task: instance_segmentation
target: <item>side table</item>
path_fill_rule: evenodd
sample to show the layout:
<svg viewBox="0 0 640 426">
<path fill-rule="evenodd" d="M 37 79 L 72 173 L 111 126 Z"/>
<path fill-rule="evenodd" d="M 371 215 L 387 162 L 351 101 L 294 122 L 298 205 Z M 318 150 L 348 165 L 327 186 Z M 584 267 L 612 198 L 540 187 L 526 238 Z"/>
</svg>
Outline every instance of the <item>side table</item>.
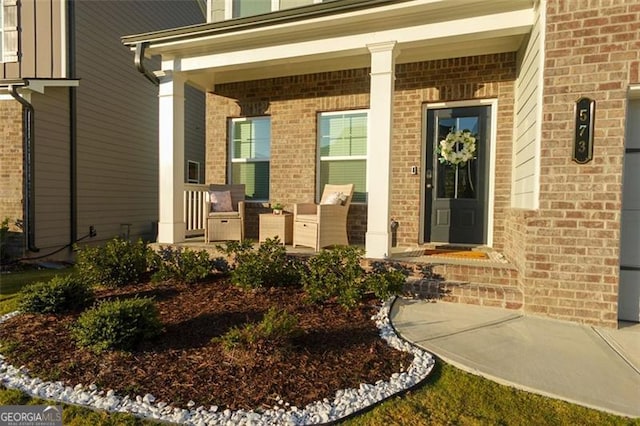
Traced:
<svg viewBox="0 0 640 426">
<path fill-rule="evenodd" d="M 259 214 L 259 242 L 264 242 L 268 238 L 273 238 L 277 236 L 283 244 L 292 244 L 293 228 L 293 214 L 284 212 L 281 214 L 277 214 L 267 213 Z"/>
</svg>

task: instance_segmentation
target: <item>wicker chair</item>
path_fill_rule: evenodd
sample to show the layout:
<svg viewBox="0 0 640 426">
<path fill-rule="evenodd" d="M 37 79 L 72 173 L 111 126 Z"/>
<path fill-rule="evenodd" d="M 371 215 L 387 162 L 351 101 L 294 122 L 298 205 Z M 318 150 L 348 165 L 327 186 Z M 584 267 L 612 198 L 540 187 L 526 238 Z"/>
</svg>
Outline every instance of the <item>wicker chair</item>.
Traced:
<svg viewBox="0 0 640 426">
<path fill-rule="evenodd" d="M 318 251 L 323 247 L 338 245 L 348 245 L 347 228 L 347 217 L 354 190 L 354 184 L 340 185 L 333 185 L 327 184 L 324 188 L 322 197 L 319 205 L 310 203 L 294 204 L 294 221 L 293 244 L 294 248 L 299 245 L 311 247 Z"/>
<path fill-rule="evenodd" d="M 209 191 L 205 205 L 205 215 L 206 219 L 205 232 L 205 242 L 235 240 L 242 241 L 244 237 L 245 199 L 245 184 L 233 184 L 229 185 L 217 184 L 210 184 Z M 230 203 L 227 198 L 230 197 Z"/>
</svg>

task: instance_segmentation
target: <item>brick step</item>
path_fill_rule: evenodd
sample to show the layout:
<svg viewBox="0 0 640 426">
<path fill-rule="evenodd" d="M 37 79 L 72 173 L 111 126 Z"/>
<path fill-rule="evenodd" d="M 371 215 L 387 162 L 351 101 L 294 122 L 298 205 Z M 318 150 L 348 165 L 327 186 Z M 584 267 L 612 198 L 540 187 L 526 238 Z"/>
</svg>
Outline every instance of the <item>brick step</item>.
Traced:
<svg viewBox="0 0 640 426">
<path fill-rule="evenodd" d="M 517 287 L 500 285 L 482 284 L 467 282 L 447 281 L 435 278 L 425 279 L 410 278 L 405 285 L 404 291 L 415 297 L 432 300 L 440 300 L 448 302 L 461 303 L 518 310 L 522 308 L 524 299 L 523 294 Z"/>
<path fill-rule="evenodd" d="M 455 260 L 428 262 L 420 261 L 411 263 L 414 274 L 408 279 L 405 289 L 407 293 L 419 298 L 434 299 L 452 302 L 504 308 L 517 310 L 523 308 L 524 296 L 518 285 L 518 271 L 513 265 L 507 262 L 489 262 L 461 260 Z M 411 265 L 403 262 L 407 266 Z"/>
</svg>

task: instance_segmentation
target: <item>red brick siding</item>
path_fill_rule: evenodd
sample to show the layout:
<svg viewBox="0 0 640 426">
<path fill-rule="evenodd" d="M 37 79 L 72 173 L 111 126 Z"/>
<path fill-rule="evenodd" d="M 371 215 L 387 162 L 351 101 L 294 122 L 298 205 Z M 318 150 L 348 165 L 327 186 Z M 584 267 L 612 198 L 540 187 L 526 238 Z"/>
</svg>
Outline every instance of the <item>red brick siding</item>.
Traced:
<svg viewBox="0 0 640 426">
<path fill-rule="evenodd" d="M 23 216 L 22 204 L 23 194 L 23 159 L 22 136 L 22 108 L 17 101 L 9 100 L 0 102 L 0 156 L 0 221 L 9 218 L 11 222 L 10 231 L 19 231 L 14 224 L 17 219 L 22 220 Z"/>
<path fill-rule="evenodd" d="M 525 311 L 584 323 L 615 327 L 617 323 L 617 300 L 619 276 L 619 250 L 622 170 L 627 90 L 627 84 L 638 81 L 637 69 L 640 56 L 640 5 L 636 1 L 590 0 L 548 1 L 546 33 L 541 163 L 540 210 L 518 218 L 526 223 L 526 241 L 520 246 L 525 252 L 524 264 L 521 270 L 525 293 Z M 579 165 L 571 161 L 575 101 L 582 96 L 596 99 L 594 160 L 585 165 Z"/>
</svg>

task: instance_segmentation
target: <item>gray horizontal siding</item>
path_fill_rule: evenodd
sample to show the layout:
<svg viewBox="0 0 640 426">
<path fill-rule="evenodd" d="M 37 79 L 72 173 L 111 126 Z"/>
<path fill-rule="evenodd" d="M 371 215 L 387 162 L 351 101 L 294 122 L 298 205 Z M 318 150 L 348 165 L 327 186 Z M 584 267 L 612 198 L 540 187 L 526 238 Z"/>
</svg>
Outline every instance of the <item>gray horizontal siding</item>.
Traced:
<svg viewBox="0 0 640 426">
<path fill-rule="evenodd" d="M 540 85 L 540 74 L 542 70 L 542 31 L 541 17 L 539 13 L 535 24 L 528 40 L 519 53 L 519 61 L 520 65 L 519 74 L 516 84 L 516 105 L 514 155 L 513 167 L 512 206 L 518 208 L 527 208 L 532 209 L 537 207 L 537 188 L 539 177 L 539 172 L 536 159 L 539 155 L 540 125 L 538 117 L 540 112 L 539 96 L 542 89 Z"/>
<path fill-rule="evenodd" d="M 70 198 L 69 127 L 68 88 L 51 88 L 46 90 L 45 94 L 33 94 L 32 101 L 35 111 L 35 143 L 34 147 L 35 161 L 35 244 L 44 254 L 65 245 L 70 242 L 70 225 L 69 216 Z"/>
<path fill-rule="evenodd" d="M 187 182 L 187 161 L 191 160 L 200 163 L 199 183 L 205 183 L 205 94 L 187 84 L 185 91 L 185 182 Z"/>
<path fill-rule="evenodd" d="M 122 233 L 128 227 L 121 224 L 130 224 L 131 237 L 151 237 L 158 214 L 158 123 L 157 88 L 136 71 L 133 64 L 133 54 L 119 42 L 122 35 L 168 28 L 203 22 L 204 18 L 196 1 L 128 1 L 124 2 L 96 1 L 76 2 L 76 76 L 82 80 L 77 91 L 78 179 L 78 231 L 81 236 L 92 225 L 96 227 L 99 239 L 107 239 Z"/>
</svg>

